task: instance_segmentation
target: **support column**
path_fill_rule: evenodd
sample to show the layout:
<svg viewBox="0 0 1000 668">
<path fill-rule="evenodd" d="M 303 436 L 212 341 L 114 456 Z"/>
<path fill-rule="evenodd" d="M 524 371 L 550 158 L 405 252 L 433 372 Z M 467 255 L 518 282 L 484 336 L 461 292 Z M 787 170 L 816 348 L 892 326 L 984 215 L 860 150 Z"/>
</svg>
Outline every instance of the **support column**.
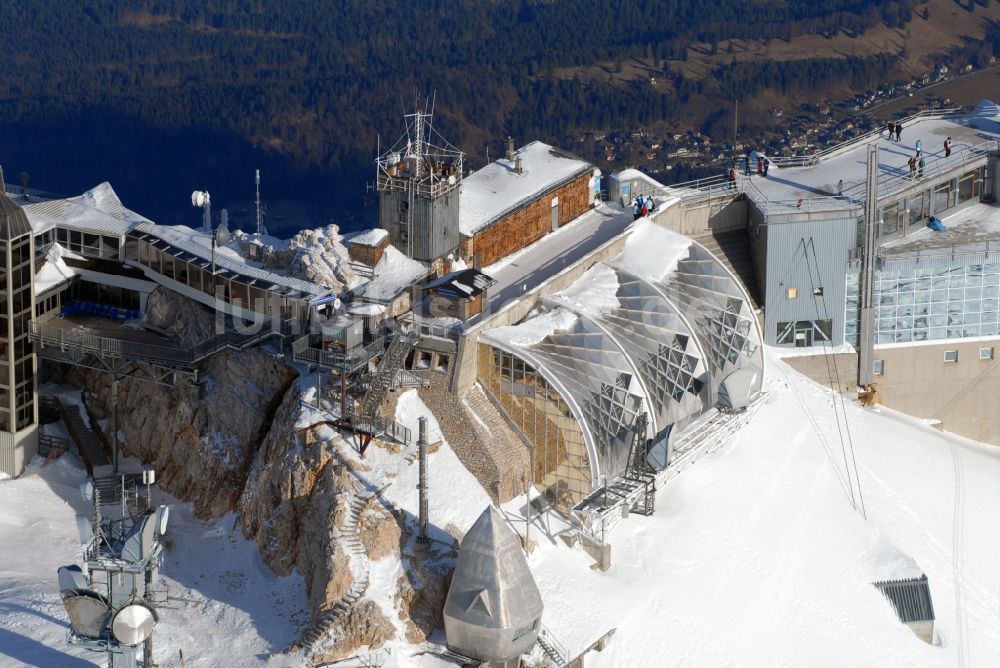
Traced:
<svg viewBox="0 0 1000 668">
<path fill-rule="evenodd" d="M 859 315 L 858 368 L 857 383 L 859 387 L 866 388 L 873 383 L 874 344 L 875 336 L 873 303 L 874 299 L 874 281 L 877 243 L 876 245 L 878 218 L 878 144 L 872 143 L 867 146 L 867 157 L 865 202 L 863 224 L 863 242 L 859 283 Z"/>
<path fill-rule="evenodd" d="M 428 457 L 426 431 L 427 417 L 420 417 L 418 421 L 418 431 L 419 435 L 417 443 L 419 462 L 419 532 L 417 538 L 417 544 L 427 544 L 430 540 L 427 533 L 428 523 L 428 504 L 427 461 Z"/>
</svg>

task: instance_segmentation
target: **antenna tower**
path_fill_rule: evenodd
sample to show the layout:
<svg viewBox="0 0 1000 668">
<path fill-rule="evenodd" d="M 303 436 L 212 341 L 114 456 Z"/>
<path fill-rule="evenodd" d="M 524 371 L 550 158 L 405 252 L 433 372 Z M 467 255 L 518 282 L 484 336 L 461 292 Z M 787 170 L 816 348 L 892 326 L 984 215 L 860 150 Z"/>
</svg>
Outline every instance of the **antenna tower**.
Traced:
<svg viewBox="0 0 1000 668">
<path fill-rule="evenodd" d="M 262 235 L 264 231 L 263 228 L 263 219 L 260 198 L 260 170 L 256 168 L 255 173 L 256 199 L 256 231 L 258 236 Z"/>
</svg>

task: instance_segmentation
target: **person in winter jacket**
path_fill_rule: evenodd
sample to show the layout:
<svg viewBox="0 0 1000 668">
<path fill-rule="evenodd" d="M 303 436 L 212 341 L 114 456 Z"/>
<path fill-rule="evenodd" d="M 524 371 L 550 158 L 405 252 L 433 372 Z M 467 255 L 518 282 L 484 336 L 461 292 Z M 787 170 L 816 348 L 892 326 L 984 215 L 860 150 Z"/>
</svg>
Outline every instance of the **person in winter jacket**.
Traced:
<svg viewBox="0 0 1000 668">
<path fill-rule="evenodd" d="M 952 140 L 950 136 L 946 138 L 944 143 L 945 157 L 950 157 L 952 149 Z"/>
</svg>

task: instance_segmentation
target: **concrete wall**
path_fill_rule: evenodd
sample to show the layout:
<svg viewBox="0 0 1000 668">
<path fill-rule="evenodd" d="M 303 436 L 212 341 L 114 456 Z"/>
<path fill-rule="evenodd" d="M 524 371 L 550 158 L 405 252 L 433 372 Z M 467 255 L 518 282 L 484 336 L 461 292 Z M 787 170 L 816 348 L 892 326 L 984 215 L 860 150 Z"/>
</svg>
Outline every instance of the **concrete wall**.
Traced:
<svg viewBox="0 0 1000 668">
<path fill-rule="evenodd" d="M 482 321 L 465 332 L 459 340 L 451 392 L 460 395 L 469 390 L 476 381 L 478 373 L 478 332 L 496 327 L 515 324 L 525 319 L 530 311 L 537 305 L 540 298 L 565 289 L 595 264 L 599 262 L 612 260 L 623 251 L 628 234 L 623 234 L 610 240 L 590 255 L 578 261 L 515 300 L 508 303 L 497 313 L 485 314 Z"/>
<path fill-rule="evenodd" d="M 875 376 L 878 402 L 916 417 L 940 420 L 945 430 L 974 439 L 1000 445 L 1000 412 L 997 408 L 997 398 L 1000 394 L 1000 336 L 982 339 L 956 340 L 930 344 L 904 344 L 875 347 L 874 359 L 884 361 L 884 374 Z M 942 358 L 946 350 L 958 350 L 958 363 L 945 363 Z M 979 360 L 979 352 L 981 347 L 993 347 L 994 359 Z"/>
<path fill-rule="evenodd" d="M 857 372 L 857 353 L 839 353 L 831 355 L 818 354 L 814 355 L 785 357 L 784 361 L 790 366 L 804 375 L 823 386 L 836 389 L 841 392 L 850 392 L 856 390 Z"/>
<path fill-rule="evenodd" d="M 692 203 L 680 202 L 660 212 L 653 217 L 658 224 L 678 233 L 694 237 L 717 233 L 747 229 L 748 202 L 742 197 L 721 196 L 711 200 Z"/>
</svg>

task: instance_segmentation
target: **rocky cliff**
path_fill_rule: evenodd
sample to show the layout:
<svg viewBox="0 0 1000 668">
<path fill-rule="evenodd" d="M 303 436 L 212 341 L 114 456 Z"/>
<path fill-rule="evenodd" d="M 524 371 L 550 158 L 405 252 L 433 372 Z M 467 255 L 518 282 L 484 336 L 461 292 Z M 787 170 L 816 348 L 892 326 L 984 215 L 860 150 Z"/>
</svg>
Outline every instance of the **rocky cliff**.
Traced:
<svg viewBox="0 0 1000 668">
<path fill-rule="evenodd" d="M 162 489 L 193 504 L 197 515 L 214 518 L 235 510 L 245 534 L 259 545 L 264 560 L 280 575 L 298 571 L 306 580 L 309 609 L 317 630 L 304 633 L 314 660 L 330 661 L 347 656 L 363 645 L 376 648 L 395 635 L 395 628 L 378 605 L 362 598 L 367 584 L 367 551 L 376 559 L 398 548 L 400 531 L 392 514 L 377 506 L 357 480 L 363 466 L 344 454 L 347 446 L 333 429 L 298 425 L 302 403 L 296 373 L 280 356 L 260 348 L 222 352 L 207 360 L 199 371 L 200 384 L 169 387 L 127 377 L 119 381 L 118 428 L 122 451 L 157 469 Z M 191 345 L 212 335 L 215 320 L 210 310 L 161 288 L 150 296 L 146 325 Z M 73 377 L 84 390 L 93 422 L 110 434 L 110 375 L 94 370 L 78 370 Z"/>
</svg>

